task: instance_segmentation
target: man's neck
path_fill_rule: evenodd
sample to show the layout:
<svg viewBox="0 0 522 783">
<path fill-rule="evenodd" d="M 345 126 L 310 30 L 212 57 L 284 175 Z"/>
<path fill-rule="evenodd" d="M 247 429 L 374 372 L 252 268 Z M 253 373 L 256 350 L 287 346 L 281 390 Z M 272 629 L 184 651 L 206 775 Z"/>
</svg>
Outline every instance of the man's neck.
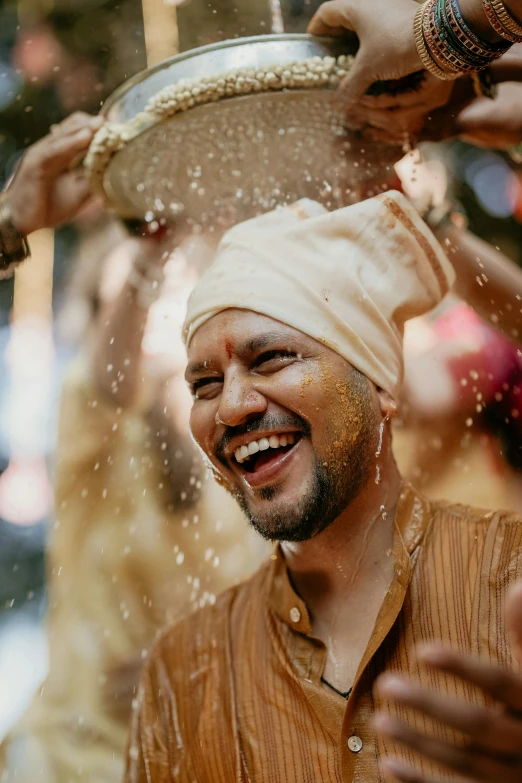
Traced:
<svg viewBox="0 0 522 783">
<path fill-rule="evenodd" d="M 376 580 L 385 583 L 393 573 L 393 559 L 391 555 L 393 543 L 394 516 L 401 485 L 401 479 L 390 450 L 386 449 L 380 473 L 381 482 L 377 483 L 372 475 L 359 495 L 327 529 L 308 541 L 296 543 L 283 543 L 282 547 L 294 586 L 309 608 L 311 615 L 328 614 L 329 608 L 348 598 L 364 597 L 369 583 L 375 584 Z"/>
</svg>

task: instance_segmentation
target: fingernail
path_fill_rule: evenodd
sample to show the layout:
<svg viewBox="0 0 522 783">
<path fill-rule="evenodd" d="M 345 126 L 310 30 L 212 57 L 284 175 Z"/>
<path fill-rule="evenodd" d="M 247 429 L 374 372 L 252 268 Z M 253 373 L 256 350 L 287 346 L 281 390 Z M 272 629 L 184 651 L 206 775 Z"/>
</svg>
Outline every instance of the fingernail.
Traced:
<svg viewBox="0 0 522 783">
<path fill-rule="evenodd" d="M 389 758 L 384 758 L 380 763 L 381 770 L 386 774 L 399 775 L 402 773 L 402 767 L 395 759 Z"/>
<path fill-rule="evenodd" d="M 88 128 L 83 128 L 77 132 L 76 137 L 79 140 L 86 140 L 91 138 L 92 136 L 92 130 Z"/>
<path fill-rule="evenodd" d="M 407 693 L 408 689 L 408 685 L 404 682 L 398 679 L 392 679 L 385 684 L 385 688 L 388 694 L 397 696 L 401 696 Z"/>
<path fill-rule="evenodd" d="M 100 115 L 96 115 L 96 116 L 91 117 L 89 121 L 89 124 L 94 127 L 99 127 L 104 122 L 104 118 Z"/>
<path fill-rule="evenodd" d="M 442 663 L 446 658 L 446 654 L 444 650 L 434 645 L 427 644 L 419 647 L 417 653 L 418 651 L 418 658 L 424 662 L 436 665 Z"/>
<path fill-rule="evenodd" d="M 403 695 L 407 689 L 407 684 L 400 679 L 394 676 L 387 676 L 379 682 L 378 688 L 381 693 L 398 696 Z"/>
</svg>

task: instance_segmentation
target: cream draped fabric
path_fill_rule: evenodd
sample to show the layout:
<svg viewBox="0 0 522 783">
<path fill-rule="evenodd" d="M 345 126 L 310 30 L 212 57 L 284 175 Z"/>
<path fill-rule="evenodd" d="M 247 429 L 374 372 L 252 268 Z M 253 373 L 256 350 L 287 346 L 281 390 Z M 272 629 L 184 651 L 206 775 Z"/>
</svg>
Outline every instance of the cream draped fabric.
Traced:
<svg viewBox="0 0 522 783">
<path fill-rule="evenodd" d="M 214 263 L 201 279 L 190 297 L 184 331 L 187 348 L 197 329 L 213 316 L 229 308 L 247 309 L 274 318 L 322 342 L 344 357 L 377 385 L 397 398 L 403 375 L 402 340 L 405 321 L 428 311 L 442 299 L 454 282 L 454 272 L 442 249 L 412 205 L 398 192 L 391 192 L 330 213 L 316 202 L 304 200 L 240 224 L 228 232 L 221 241 Z"/>
</svg>

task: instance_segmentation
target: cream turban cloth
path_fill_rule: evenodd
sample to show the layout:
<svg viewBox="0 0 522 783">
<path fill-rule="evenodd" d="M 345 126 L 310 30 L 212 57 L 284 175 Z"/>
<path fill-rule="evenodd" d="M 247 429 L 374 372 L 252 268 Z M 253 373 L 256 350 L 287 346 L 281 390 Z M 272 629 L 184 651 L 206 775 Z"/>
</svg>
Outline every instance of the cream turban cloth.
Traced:
<svg viewBox="0 0 522 783">
<path fill-rule="evenodd" d="M 306 199 L 237 225 L 223 237 L 212 265 L 196 286 L 189 300 L 183 335 L 187 347 L 197 329 L 215 315 L 228 308 L 247 309 L 267 316 L 295 328 L 328 346 L 346 359 L 376 384 L 397 398 L 403 375 L 402 339 L 405 321 L 429 311 L 442 299 L 454 282 L 454 271 L 442 249 L 415 209 L 399 192 L 391 192 L 330 213 L 318 203 Z"/>
</svg>

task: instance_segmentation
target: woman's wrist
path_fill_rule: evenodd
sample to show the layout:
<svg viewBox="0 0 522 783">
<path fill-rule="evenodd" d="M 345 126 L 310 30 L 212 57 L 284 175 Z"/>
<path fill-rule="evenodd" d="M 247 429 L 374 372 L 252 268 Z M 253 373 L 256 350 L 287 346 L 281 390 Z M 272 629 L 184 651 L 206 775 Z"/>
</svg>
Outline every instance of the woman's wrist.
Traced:
<svg viewBox="0 0 522 783">
<path fill-rule="evenodd" d="M 485 12 L 482 2 L 479 0 L 460 0 L 460 6 L 462 14 L 466 22 L 481 39 L 493 43 L 497 43 L 502 40 L 501 36 L 497 34 L 491 25 Z"/>
<path fill-rule="evenodd" d="M 12 213 L 9 202 L 8 193 L 0 194 L 0 279 L 4 279 L 12 276 L 17 266 L 30 256 L 30 249 L 26 238 L 17 228 L 14 223 Z"/>
</svg>

